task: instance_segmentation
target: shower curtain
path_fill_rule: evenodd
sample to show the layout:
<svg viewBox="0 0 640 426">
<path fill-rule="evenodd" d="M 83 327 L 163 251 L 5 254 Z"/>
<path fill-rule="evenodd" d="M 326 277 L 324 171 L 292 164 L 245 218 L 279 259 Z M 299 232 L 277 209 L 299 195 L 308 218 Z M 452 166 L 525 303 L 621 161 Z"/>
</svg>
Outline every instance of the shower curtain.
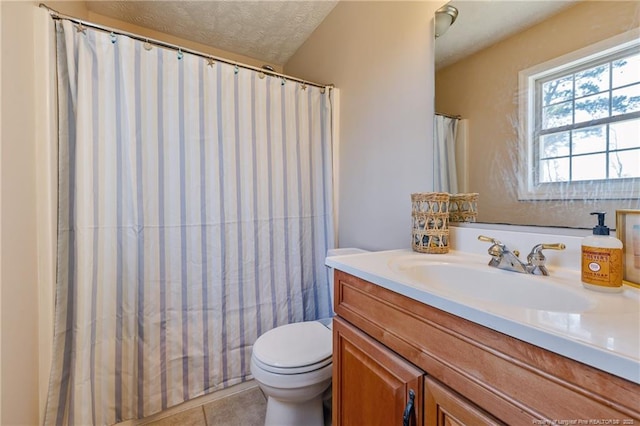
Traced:
<svg viewBox="0 0 640 426">
<path fill-rule="evenodd" d="M 458 123 L 458 119 L 436 114 L 434 117 L 434 142 L 436 167 L 434 167 L 434 191 L 441 192 L 458 193 L 456 157 L 456 136 Z"/>
<path fill-rule="evenodd" d="M 279 325 L 331 316 L 327 268 L 323 265 L 327 248 L 332 247 L 331 90 L 312 87 L 178 51 L 160 48 L 128 37 L 95 30 L 64 20 L 56 20 L 59 105 L 59 205 L 57 279 L 53 362 L 45 424 L 111 424 L 128 419 L 144 417 L 187 400 L 249 379 L 252 344 L 260 334 Z"/>
</svg>

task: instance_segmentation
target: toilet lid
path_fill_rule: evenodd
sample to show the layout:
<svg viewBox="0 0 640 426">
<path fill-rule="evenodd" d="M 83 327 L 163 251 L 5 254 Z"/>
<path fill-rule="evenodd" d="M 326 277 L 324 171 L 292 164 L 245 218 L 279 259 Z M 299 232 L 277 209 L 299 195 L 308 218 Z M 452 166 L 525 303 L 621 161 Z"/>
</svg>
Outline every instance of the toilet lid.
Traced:
<svg viewBox="0 0 640 426">
<path fill-rule="evenodd" d="M 330 362 L 332 354 L 332 332 L 327 327 L 315 321 L 288 324 L 272 329 L 258 338 L 253 347 L 253 355 L 262 365 L 275 367 L 279 369 L 296 368 Z"/>
</svg>

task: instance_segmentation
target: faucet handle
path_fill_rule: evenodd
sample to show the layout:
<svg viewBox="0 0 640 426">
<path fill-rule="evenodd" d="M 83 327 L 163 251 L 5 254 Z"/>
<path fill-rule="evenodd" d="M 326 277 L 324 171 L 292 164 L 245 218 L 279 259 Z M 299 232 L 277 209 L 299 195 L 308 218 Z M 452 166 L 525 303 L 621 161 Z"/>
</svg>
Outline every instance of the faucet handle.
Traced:
<svg viewBox="0 0 640 426">
<path fill-rule="evenodd" d="M 477 238 L 479 241 L 488 242 L 495 244 L 495 245 L 504 246 L 501 242 L 493 238 L 481 235 L 478 235 L 478 238 Z"/>
<path fill-rule="evenodd" d="M 546 259 L 542 251 L 543 249 L 563 250 L 567 247 L 562 243 L 556 243 L 548 244 L 544 244 L 538 244 L 532 248 L 531 252 L 527 257 L 527 261 L 529 265 L 533 266 L 532 273 L 535 273 L 536 269 L 540 271 L 542 275 L 549 275 L 545 265 Z"/>
<path fill-rule="evenodd" d="M 479 235 L 478 240 L 485 242 L 489 242 L 493 244 L 488 250 L 489 255 L 491 255 L 496 261 L 503 255 L 506 248 L 504 244 L 497 240 L 493 238 L 481 235 Z"/>
<path fill-rule="evenodd" d="M 477 239 L 484 242 L 489 242 L 493 244 L 488 250 L 488 253 L 492 256 L 497 257 L 502 256 L 507 249 L 505 245 L 501 242 L 491 237 L 484 236 L 480 234 Z M 512 253 L 518 258 L 520 253 L 518 250 L 513 250 Z"/>
<path fill-rule="evenodd" d="M 548 249 L 559 250 L 563 250 L 566 248 L 565 244 L 561 243 L 545 244 L 538 244 L 533 247 L 530 253 L 527 258 L 528 262 L 537 266 L 541 266 L 544 265 L 545 257 L 541 250 Z"/>
<path fill-rule="evenodd" d="M 565 244 L 561 243 L 545 243 L 541 244 L 538 244 L 532 248 L 531 252 L 531 256 L 540 253 L 541 255 L 541 251 L 545 249 L 562 250 L 566 248 Z"/>
</svg>

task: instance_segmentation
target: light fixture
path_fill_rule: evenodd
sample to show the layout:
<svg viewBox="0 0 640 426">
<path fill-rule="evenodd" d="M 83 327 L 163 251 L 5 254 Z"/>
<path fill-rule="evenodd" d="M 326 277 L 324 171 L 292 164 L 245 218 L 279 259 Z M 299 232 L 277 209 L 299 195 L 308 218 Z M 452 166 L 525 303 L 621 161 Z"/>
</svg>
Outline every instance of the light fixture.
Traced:
<svg viewBox="0 0 640 426">
<path fill-rule="evenodd" d="M 458 10 L 454 7 L 449 5 L 445 5 L 437 10 L 435 13 L 435 38 L 439 37 L 443 35 L 455 21 L 458 15 Z"/>
</svg>

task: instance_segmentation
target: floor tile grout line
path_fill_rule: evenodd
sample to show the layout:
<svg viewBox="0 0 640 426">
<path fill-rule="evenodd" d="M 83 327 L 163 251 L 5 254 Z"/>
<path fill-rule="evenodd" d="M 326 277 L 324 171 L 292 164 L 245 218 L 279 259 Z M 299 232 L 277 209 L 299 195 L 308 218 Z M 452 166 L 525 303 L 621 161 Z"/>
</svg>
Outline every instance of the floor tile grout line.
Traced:
<svg viewBox="0 0 640 426">
<path fill-rule="evenodd" d="M 204 426 L 209 426 L 208 423 L 205 409 L 205 405 L 201 405 L 200 408 L 201 409 L 204 420 Z"/>
</svg>

